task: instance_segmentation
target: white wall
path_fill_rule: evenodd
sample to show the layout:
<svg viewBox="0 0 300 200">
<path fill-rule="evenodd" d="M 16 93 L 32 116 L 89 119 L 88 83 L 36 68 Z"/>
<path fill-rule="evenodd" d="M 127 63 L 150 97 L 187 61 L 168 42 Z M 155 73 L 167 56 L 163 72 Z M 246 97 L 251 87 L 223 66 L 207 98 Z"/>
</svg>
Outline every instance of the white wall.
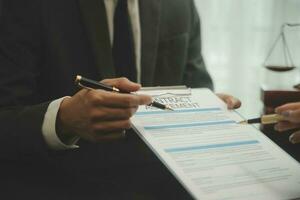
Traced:
<svg viewBox="0 0 300 200">
<path fill-rule="evenodd" d="M 230 93 L 238 97 L 242 100 L 244 105 L 240 112 L 247 117 L 253 116 L 258 114 L 261 108 L 258 103 L 260 92 L 260 82 L 259 78 L 262 72 L 262 65 L 268 51 L 276 36 L 278 35 L 281 24 L 285 22 L 296 22 L 300 23 L 300 0 L 195 0 L 202 22 L 203 54 L 208 68 L 214 80 L 216 91 L 220 91 Z M 300 28 L 288 30 L 288 35 L 294 38 L 290 43 L 295 61 L 296 65 L 300 67 L 300 36 Z"/>
</svg>

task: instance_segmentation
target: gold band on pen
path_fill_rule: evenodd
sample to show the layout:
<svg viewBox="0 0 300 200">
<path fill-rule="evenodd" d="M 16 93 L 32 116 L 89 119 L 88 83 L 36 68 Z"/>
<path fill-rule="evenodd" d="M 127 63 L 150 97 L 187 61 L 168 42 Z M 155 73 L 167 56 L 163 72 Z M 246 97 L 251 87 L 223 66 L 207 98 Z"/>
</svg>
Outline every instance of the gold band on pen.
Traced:
<svg viewBox="0 0 300 200">
<path fill-rule="evenodd" d="M 119 94 L 120 90 L 119 89 L 113 86 L 112 89 L 114 92 L 118 92 Z"/>
</svg>

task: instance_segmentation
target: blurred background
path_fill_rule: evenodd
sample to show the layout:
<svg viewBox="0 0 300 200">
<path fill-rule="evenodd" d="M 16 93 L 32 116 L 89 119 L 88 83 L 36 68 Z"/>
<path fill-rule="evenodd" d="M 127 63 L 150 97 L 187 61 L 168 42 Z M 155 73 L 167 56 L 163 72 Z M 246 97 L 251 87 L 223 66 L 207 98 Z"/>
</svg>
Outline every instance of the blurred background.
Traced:
<svg viewBox="0 0 300 200">
<path fill-rule="evenodd" d="M 222 92 L 231 94 L 241 99 L 244 105 L 238 111 L 246 118 L 253 117 L 261 113 L 262 107 L 262 103 L 258 103 L 260 98 L 261 86 L 264 82 L 266 77 L 270 76 L 270 72 L 265 69 L 263 65 L 269 51 L 279 34 L 283 23 L 300 23 L 300 0 L 195 0 L 200 16 L 202 23 L 202 41 L 203 55 L 208 69 L 214 80 L 216 92 Z M 296 67 L 300 67 L 300 27 L 288 27 L 286 30 L 287 42 L 290 49 L 292 57 Z M 279 85 L 292 79 L 295 79 L 295 73 L 300 83 L 300 71 L 297 69 L 291 72 L 279 74 L 285 78 L 281 79 L 277 79 L 275 73 L 275 80 Z M 279 46 L 272 55 L 271 60 L 280 64 L 283 60 L 283 48 Z M 0 17 L 1 15 L 1 0 L 0 1 Z"/>
<path fill-rule="evenodd" d="M 215 86 L 215 91 L 229 93 L 240 98 L 243 103 L 243 107 L 238 111 L 245 117 L 253 117 L 259 114 L 262 108 L 262 104 L 257 103 L 260 98 L 260 87 L 265 78 L 267 72 L 264 70 L 263 63 L 272 45 L 280 32 L 281 25 L 286 22 L 291 23 L 300 23 L 300 0 L 195 0 L 202 22 L 203 55 L 208 69 L 214 80 Z M 295 65 L 300 68 L 300 27 L 286 28 L 286 33 L 287 39 Z M 283 60 L 283 52 L 281 47 L 276 47 L 276 52 L 271 59 L 278 59 L 274 62 L 279 62 Z M 284 72 L 285 79 L 276 81 L 283 82 L 295 78 L 294 74 L 300 75 L 299 71 L 293 70 L 293 78 L 290 72 Z"/>
</svg>

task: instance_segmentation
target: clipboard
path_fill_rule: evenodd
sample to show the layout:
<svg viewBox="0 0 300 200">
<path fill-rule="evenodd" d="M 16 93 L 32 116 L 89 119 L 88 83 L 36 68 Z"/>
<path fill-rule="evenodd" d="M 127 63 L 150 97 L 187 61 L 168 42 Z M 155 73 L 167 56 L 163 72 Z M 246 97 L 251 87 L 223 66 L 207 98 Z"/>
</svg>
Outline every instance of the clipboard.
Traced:
<svg viewBox="0 0 300 200">
<path fill-rule="evenodd" d="M 239 114 L 233 111 L 228 111 L 225 104 L 211 91 L 207 89 L 190 89 L 190 95 L 185 88 L 186 95 L 181 92 L 177 93 L 176 89 L 167 89 L 163 91 L 153 89 L 146 91 L 147 94 L 160 95 L 156 97 L 158 101 L 162 97 L 168 99 L 169 97 L 170 107 L 175 101 L 171 98 L 185 97 L 190 99 L 191 103 L 198 103 L 195 107 L 185 107 L 179 108 L 174 111 L 163 111 L 141 107 L 132 119 L 133 127 L 141 138 L 145 142 L 161 161 L 195 199 L 276 199 L 295 199 L 300 197 L 300 166 L 298 162 L 291 157 L 257 129 L 249 125 L 240 125 L 236 123 L 242 119 Z"/>
</svg>

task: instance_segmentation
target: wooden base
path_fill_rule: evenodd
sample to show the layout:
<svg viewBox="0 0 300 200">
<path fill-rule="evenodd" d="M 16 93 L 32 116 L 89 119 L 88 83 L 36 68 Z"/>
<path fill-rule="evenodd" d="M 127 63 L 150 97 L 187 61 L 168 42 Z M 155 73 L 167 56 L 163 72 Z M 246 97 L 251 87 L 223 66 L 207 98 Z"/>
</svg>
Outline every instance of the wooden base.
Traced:
<svg viewBox="0 0 300 200">
<path fill-rule="evenodd" d="M 277 107 L 287 103 L 296 102 L 300 102 L 300 90 L 290 90 L 286 91 L 280 90 L 266 90 L 262 89 L 261 92 L 261 99 L 264 105 L 264 114 L 269 114 L 274 113 L 274 109 Z"/>
</svg>

